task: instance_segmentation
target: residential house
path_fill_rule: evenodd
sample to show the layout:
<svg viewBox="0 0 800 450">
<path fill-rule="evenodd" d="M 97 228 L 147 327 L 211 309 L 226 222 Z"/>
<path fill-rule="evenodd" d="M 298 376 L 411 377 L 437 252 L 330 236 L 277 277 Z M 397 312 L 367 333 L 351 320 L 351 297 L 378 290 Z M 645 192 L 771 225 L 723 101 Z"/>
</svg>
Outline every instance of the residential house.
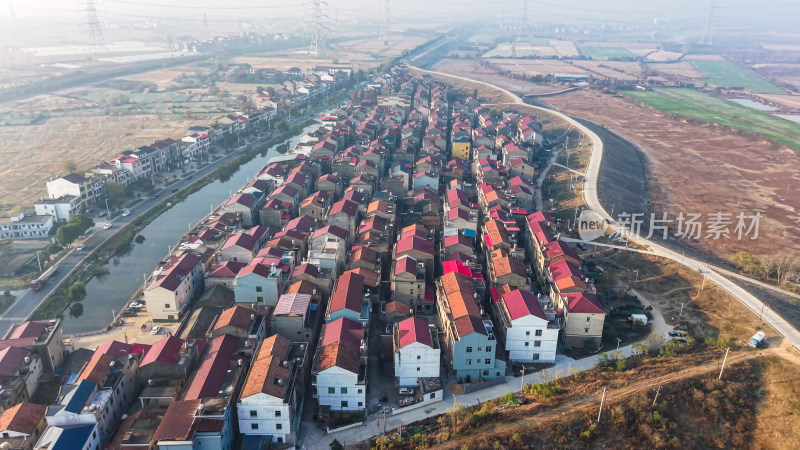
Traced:
<svg viewBox="0 0 800 450">
<path fill-rule="evenodd" d="M 187 305 L 202 292 L 204 271 L 201 256 L 190 253 L 185 253 L 179 256 L 170 256 L 166 265 L 159 269 L 153 281 L 144 291 L 144 298 L 148 306 L 148 311 L 152 316 L 154 320 L 166 320 L 173 321 L 179 319 Z"/>
<path fill-rule="evenodd" d="M 233 289 L 236 303 L 251 303 L 260 306 L 275 306 L 283 290 L 284 282 L 281 268 L 276 266 L 280 263 L 280 259 L 276 258 L 256 257 L 237 274 Z"/>
<path fill-rule="evenodd" d="M 395 374 L 399 387 L 416 387 L 420 378 L 439 378 L 440 374 L 441 358 L 437 333 L 434 325 L 429 325 L 426 321 L 416 317 L 410 317 L 394 325 L 393 334 L 394 362 Z"/>
<path fill-rule="evenodd" d="M 360 217 L 359 204 L 349 200 L 340 200 L 332 205 L 328 215 L 328 225 L 335 225 L 340 228 L 347 230 L 351 240 L 355 238 L 357 227 Z"/>
<path fill-rule="evenodd" d="M 44 432 L 47 427 L 45 418 L 46 408 L 45 406 L 32 403 L 23 402 L 5 410 L 0 416 L 0 448 L 27 450 L 31 450 Z"/>
<path fill-rule="evenodd" d="M 530 292 L 517 289 L 504 293 L 494 305 L 494 313 L 497 320 L 497 334 L 503 339 L 506 352 L 510 361 L 515 361 L 527 363 L 540 362 L 555 362 L 559 331 L 559 325 L 553 312 L 548 316 L 536 295 Z"/>
<path fill-rule="evenodd" d="M 578 347 L 584 347 L 588 344 L 595 347 L 600 346 L 606 313 L 595 295 L 587 292 L 576 292 L 572 293 L 562 293 L 558 301 L 558 307 L 561 313 L 561 319 L 562 337 L 567 348 Z"/>
<path fill-rule="evenodd" d="M 367 345 L 364 329 L 361 323 L 342 317 L 325 325 L 314 359 L 312 374 L 312 382 L 314 397 L 318 399 L 319 408 L 328 408 L 333 411 L 364 411 L 366 404 L 366 375 Z"/>
<path fill-rule="evenodd" d="M 334 292 L 329 302 L 325 316 L 325 322 L 329 323 L 340 318 L 346 318 L 353 321 L 367 324 L 369 321 L 371 302 L 368 293 L 365 294 L 364 277 L 353 272 L 344 274 L 336 280 Z"/>
<path fill-rule="evenodd" d="M 223 261 L 212 266 L 205 280 L 205 287 L 208 288 L 219 285 L 223 286 L 229 289 L 233 289 L 235 279 L 240 270 L 246 266 L 247 262 L 237 261 Z"/>
<path fill-rule="evenodd" d="M 316 288 L 312 288 L 311 294 L 287 293 L 280 297 L 270 319 L 270 329 L 272 333 L 278 334 L 289 339 L 293 342 L 315 342 L 323 311 L 319 310 L 321 297 Z M 305 282 L 301 281 L 294 284 Z"/>
<path fill-rule="evenodd" d="M 243 226 L 249 228 L 258 224 L 258 202 L 255 196 L 251 194 L 237 194 L 226 202 L 224 206 L 220 210 L 221 213 L 233 213 L 237 215 L 237 217 L 241 217 L 241 222 Z"/>
<path fill-rule="evenodd" d="M 29 349 L 37 353 L 41 359 L 44 373 L 54 372 L 61 364 L 65 355 L 64 343 L 60 319 L 55 319 L 48 321 L 28 321 L 13 327 L 6 336 L 4 340 L 0 340 L 0 350 L 9 347 L 21 347 Z"/>
</svg>

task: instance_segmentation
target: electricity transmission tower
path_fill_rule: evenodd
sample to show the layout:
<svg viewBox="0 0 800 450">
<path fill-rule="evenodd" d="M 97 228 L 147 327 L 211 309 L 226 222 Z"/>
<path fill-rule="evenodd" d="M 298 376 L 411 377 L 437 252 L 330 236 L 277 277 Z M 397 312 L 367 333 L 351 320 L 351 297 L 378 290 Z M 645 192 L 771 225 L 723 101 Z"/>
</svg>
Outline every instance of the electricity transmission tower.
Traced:
<svg viewBox="0 0 800 450">
<path fill-rule="evenodd" d="M 388 45 L 388 41 L 390 22 L 391 15 L 390 6 L 390 0 L 384 0 L 385 11 L 384 20 L 381 29 L 381 36 L 385 45 Z"/>
<path fill-rule="evenodd" d="M 104 39 L 99 19 L 98 18 L 98 11 L 94 3 L 94 0 L 86 0 L 87 23 L 89 30 L 90 40 L 92 44 L 100 47 L 103 49 L 107 49 L 107 45 Z"/>
<path fill-rule="evenodd" d="M 326 41 L 325 37 L 326 33 L 329 29 L 327 25 L 328 16 L 324 10 L 327 6 L 327 2 L 323 0 L 313 0 L 312 5 L 313 27 L 312 36 L 309 53 L 317 58 L 326 54 Z"/>
<path fill-rule="evenodd" d="M 709 14 L 704 28 L 702 36 L 699 42 L 699 45 L 709 46 L 713 44 L 713 40 L 712 21 L 715 5 L 715 0 L 711 0 L 711 5 L 709 10 Z"/>
</svg>

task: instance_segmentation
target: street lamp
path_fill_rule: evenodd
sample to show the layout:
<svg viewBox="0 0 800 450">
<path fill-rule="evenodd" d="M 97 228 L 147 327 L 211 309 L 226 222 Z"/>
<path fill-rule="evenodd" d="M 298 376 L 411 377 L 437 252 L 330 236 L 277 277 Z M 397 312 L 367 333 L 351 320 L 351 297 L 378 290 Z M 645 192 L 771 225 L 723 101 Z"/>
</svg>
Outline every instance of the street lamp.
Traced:
<svg viewBox="0 0 800 450">
<path fill-rule="evenodd" d="M 107 216 L 109 221 L 111 220 L 110 211 L 108 201 L 110 199 L 106 198 L 105 201 L 107 212 Z"/>
<path fill-rule="evenodd" d="M 635 269 L 636 275 L 635 283 L 634 284 L 638 283 L 639 271 L 639 269 Z"/>
<path fill-rule="evenodd" d="M 40 273 L 42 272 L 42 267 L 40 259 L 40 250 L 37 250 L 36 253 L 38 265 Z"/>
<path fill-rule="evenodd" d="M 622 339 L 618 338 L 616 338 L 618 342 L 617 346 L 617 350 L 619 350 L 620 342 L 621 344 Z"/>
</svg>

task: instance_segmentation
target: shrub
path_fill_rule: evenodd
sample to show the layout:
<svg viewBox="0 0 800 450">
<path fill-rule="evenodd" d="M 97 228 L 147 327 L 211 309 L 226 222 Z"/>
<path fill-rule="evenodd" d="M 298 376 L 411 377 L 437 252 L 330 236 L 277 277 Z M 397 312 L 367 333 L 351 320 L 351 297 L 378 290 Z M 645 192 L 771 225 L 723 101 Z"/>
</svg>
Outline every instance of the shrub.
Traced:
<svg viewBox="0 0 800 450">
<path fill-rule="evenodd" d="M 557 386 L 550 384 L 534 383 L 536 384 L 527 384 L 525 387 L 525 392 L 532 395 L 536 397 L 540 400 L 546 400 L 556 395 L 560 394 L 563 391 Z"/>
<path fill-rule="evenodd" d="M 520 434 L 515 432 L 515 433 L 512 434 L 511 438 L 514 442 L 518 443 L 522 441 L 522 438 Z"/>
<path fill-rule="evenodd" d="M 662 417 L 659 411 L 653 411 L 653 419 L 656 421 L 661 421 L 662 419 Z"/>
</svg>

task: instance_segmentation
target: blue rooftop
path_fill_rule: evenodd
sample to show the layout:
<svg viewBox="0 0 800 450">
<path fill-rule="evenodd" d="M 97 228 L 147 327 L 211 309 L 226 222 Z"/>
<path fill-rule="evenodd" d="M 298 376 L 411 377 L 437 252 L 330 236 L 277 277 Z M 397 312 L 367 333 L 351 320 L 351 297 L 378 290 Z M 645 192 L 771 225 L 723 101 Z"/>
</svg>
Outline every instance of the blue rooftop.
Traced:
<svg viewBox="0 0 800 450">
<path fill-rule="evenodd" d="M 80 413 L 83 407 L 93 392 L 96 385 L 95 383 L 87 380 L 82 380 L 75 389 L 71 398 L 64 409 L 69 412 L 76 413 Z"/>
<path fill-rule="evenodd" d="M 89 424 L 85 425 L 81 425 L 63 428 L 59 436 L 50 449 L 53 450 L 74 450 L 83 448 L 95 426 L 94 424 Z"/>
</svg>

